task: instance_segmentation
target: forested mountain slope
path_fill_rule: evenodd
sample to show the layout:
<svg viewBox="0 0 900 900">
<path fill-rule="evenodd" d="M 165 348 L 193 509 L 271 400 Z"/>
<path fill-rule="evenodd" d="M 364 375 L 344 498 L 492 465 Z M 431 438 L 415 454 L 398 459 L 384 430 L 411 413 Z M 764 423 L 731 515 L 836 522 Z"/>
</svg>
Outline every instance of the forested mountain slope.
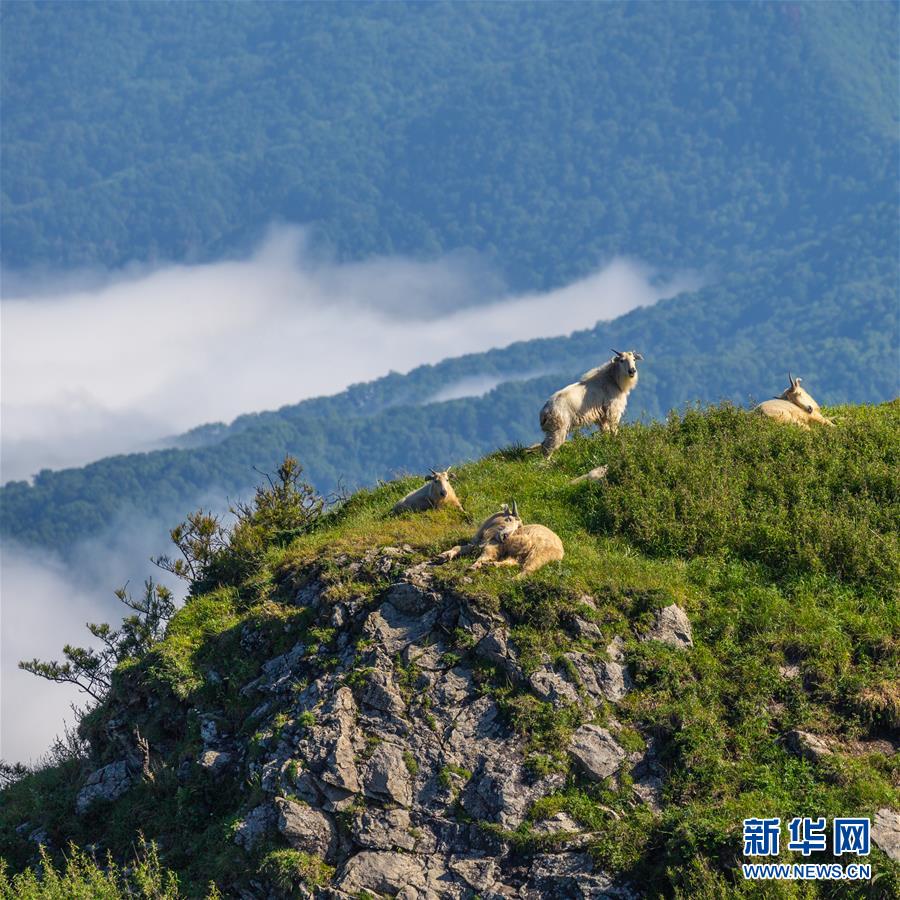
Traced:
<svg viewBox="0 0 900 900">
<path fill-rule="evenodd" d="M 170 450 L 120 457 L 2 487 L 2 534 L 63 550 L 126 516 L 168 520 L 203 499 L 238 496 L 288 451 L 299 457 L 313 483 L 324 492 L 479 456 L 501 445 L 537 439 L 537 411 L 548 393 L 606 358 L 610 346 L 636 348 L 647 357 L 629 415 L 658 418 L 690 401 L 763 399 L 780 390 L 790 368 L 822 403 L 875 402 L 896 397 L 900 252 L 897 194 L 897 7 L 893 4 L 166 4 L 14 4 L 3 4 L 2 252 L 5 269 L 163 259 L 204 259 L 244 250 L 273 218 L 308 223 L 318 244 L 345 259 L 398 251 L 419 257 L 472 249 L 519 287 L 556 286 L 619 254 L 633 255 L 666 272 L 696 269 L 706 287 L 566 338 L 534 341 L 382 378 L 339 394 L 193 431 Z M 440 392 L 476 377 L 500 384 L 486 396 L 434 403 Z"/>
<path fill-rule="evenodd" d="M 734 268 L 810 236 L 896 192 L 898 9 L 890 3 L 774 4 L 333 4 L 29 3 L 3 4 L 2 260 L 5 267 L 119 264 L 150 260 L 211 258 L 247 247 L 273 219 L 312 224 L 319 243 L 347 259 L 391 252 L 423 256 L 474 247 L 519 287 L 559 286 L 621 252 L 658 266 Z"/>
</svg>

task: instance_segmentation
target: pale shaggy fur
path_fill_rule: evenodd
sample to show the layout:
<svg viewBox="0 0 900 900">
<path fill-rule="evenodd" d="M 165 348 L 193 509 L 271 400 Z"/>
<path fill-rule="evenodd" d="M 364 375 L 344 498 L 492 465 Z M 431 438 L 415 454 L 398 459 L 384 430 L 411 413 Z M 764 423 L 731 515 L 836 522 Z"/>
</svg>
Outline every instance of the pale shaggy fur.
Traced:
<svg viewBox="0 0 900 900">
<path fill-rule="evenodd" d="M 392 509 L 393 514 L 411 511 L 417 512 L 449 506 L 462 510 L 463 508 L 450 482 L 450 469 L 439 472 L 432 470 L 432 474 L 426 478 L 425 484 L 409 493 L 394 505 Z"/>
<path fill-rule="evenodd" d="M 755 407 L 754 411 L 762 415 L 780 422 L 796 425 L 808 431 L 812 422 L 833 427 L 835 423 L 830 419 L 821 414 L 819 404 L 800 386 L 801 378 L 794 379 L 788 372 L 790 385 L 778 398 L 766 401 Z"/>
<path fill-rule="evenodd" d="M 564 556 L 564 548 L 561 540 L 551 529 L 539 524 L 524 525 L 520 522 L 516 525 L 512 525 L 502 530 L 498 536 L 484 545 L 481 555 L 471 568 L 477 569 L 487 565 L 498 566 L 521 566 L 521 576 L 525 576 L 551 562 L 562 560 Z"/>
<path fill-rule="evenodd" d="M 466 556 L 481 550 L 488 543 L 498 539 L 500 534 L 523 524 L 518 516 L 516 504 L 514 503 L 512 509 L 508 504 L 503 504 L 498 512 L 493 514 L 482 523 L 472 540 L 463 545 L 457 545 L 439 555 L 439 560 L 445 562 L 455 559 L 461 555 Z"/>
<path fill-rule="evenodd" d="M 541 445 L 544 456 L 548 457 L 564 443 L 568 434 L 576 429 L 597 424 L 601 430 L 615 433 L 626 408 L 629 393 L 636 386 L 638 379 L 636 361 L 643 359 L 642 355 L 631 351 L 623 352 L 612 350 L 617 355 L 603 365 L 587 372 L 575 383 L 569 385 L 554 393 L 545 404 L 540 413 L 540 425 L 545 434 L 545 438 Z"/>
</svg>

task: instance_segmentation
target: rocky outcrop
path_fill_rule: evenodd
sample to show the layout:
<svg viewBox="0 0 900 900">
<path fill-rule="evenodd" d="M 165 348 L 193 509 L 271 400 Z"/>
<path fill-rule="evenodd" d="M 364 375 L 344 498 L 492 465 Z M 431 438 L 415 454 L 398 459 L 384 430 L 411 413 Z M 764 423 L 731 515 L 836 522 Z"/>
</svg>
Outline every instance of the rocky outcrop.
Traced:
<svg viewBox="0 0 900 900">
<path fill-rule="evenodd" d="M 657 612 L 655 621 L 647 633 L 642 637 L 646 640 L 656 640 L 668 645 L 677 649 L 686 649 L 693 646 L 692 630 L 689 619 L 683 609 L 676 604 L 671 604 Z"/>
<path fill-rule="evenodd" d="M 588 778 L 594 781 L 601 781 L 617 772 L 624 762 L 626 755 L 624 751 L 616 742 L 608 730 L 594 724 L 584 724 L 576 730 L 569 746 L 569 752 L 580 768 Z"/>
<path fill-rule="evenodd" d="M 93 772 L 88 778 L 76 798 L 76 812 L 80 815 L 85 814 L 96 802 L 101 801 L 111 802 L 123 795 L 131 786 L 134 780 L 134 774 L 126 759 L 122 759 L 109 764 Z"/>
<path fill-rule="evenodd" d="M 307 804 L 276 797 L 275 806 L 277 813 L 277 828 L 292 849 L 316 855 L 329 861 L 334 857 L 337 846 L 337 834 L 332 818 Z"/>
<path fill-rule="evenodd" d="M 871 836 L 875 844 L 887 855 L 896 862 L 900 862 L 900 812 L 887 808 L 881 808 L 877 812 L 872 823 Z"/>
<path fill-rule="evenodd" d="M 579 721 L 568 748 L 572 772 L 589 782 L 614 778 L 636 766 L 616 740 L 617 723 L 596 721 L 632 689 L 623 642 L 580 615 L 565 621 L 576 636 L 578 649 L 524 671 L 507 619 L 479 607 L 466 597 L 432 586 L 433 569 L 423 564 L 402 568 L 403 549 L 388 549 L 367 559 L 382 580 L 378 594 L 330 601 L 324 586 L 315 581 L 298 590 L 294 603 L 308 607 L 317 628 L 334 630 L 326 652 L 317 650 L 307 638 L 262 663 L 252 681 L 234 687 L 250 711 L 242 723 L 214 710 L 193 710 L 200 742 L 191 755 L 175 764 L 179 781 L 185 783 L 201 773 L 208 789 L 219 790 L 227 783 L 249 793 L 232 832 L 233 842 L 252 855 L 280 845 L 323 860 L 335 869 L 330 885 L 307 894 L 332 900 L 368 894 L 418 900 L 625 896 L 583 851 L 598 838 L 568 813 L 551 811 L 547 818 L 531 820 L 535 803 L 565 787 L 565 753 L 544 771 L 534 768 L 528 734 L 514 730 L 501 686 L 546 705 L 541 713 Z M 100 797 L 113 798 L 128 788 L 136 774 L 122 760 L 95 773 L 80 793 L 79 808 Z M 633 774 L 635 802 L 657 802 L 652 772 Z M 239 641 L 247 653 L 258 653 L 262 640 L 244 625 Z M 580 598 L 584 615 L 591 606 L 590 598 Z M 522 841 L 533 841 L 534 851 L 524 851 Z M 347 573 L 360 563 L 347 559 Z"/>
</svg>

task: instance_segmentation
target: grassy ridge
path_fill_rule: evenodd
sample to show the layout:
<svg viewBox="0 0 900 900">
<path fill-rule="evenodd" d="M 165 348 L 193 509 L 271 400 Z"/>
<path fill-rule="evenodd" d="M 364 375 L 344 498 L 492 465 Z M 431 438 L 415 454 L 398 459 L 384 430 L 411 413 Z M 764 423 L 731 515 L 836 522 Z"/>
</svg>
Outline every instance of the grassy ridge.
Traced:
<svg viewBox="0 0 900 900">
<path fill-rule="evenodd" d="M 761 815 L 870 815 L 881 806 L 900 806 L 900 762 L 886 739 L 900 727 L 900 699 L 896 676 L 900 663 L 900 543 L 900 403 L 831 409 L 839 427 L 803 432 L 724 406 L 672 416 L 666 424 L 627 427 L 618 434 L 576 438 L 548 462 L 513 447 L 461 468 L 457 490 L 468 514 L 450 510 L 391 518 L 390 506 L 417 481 L 411 477 L 356 494 L 312 532 L 286 546 L 264 545 L 252 570 L 223 566 L 241 577 L 204 587 L 174 616 L 165 639 L 146 656 L 120 668 L 114 694 L 154 699 L 154 713 L 143 728 L 151 743 L 174 745 L 173 761 L 199 751 L 198 711 L 224 709 L 236 734 L 243 728 L 252 749 L 268 738 L 247 724 L 252 702 L 239 692 L 264 661 L 303 638 L 327 669 L 335 635 L 311 622 L 307 611 L 283 603 L 313 574 L 325 582 L 330 598 L 378 594 L 391 574 L 347 565 L 373 548 L 408 544 L 422 560 L 471 535 L 476 522 L 515 497 L 525 520 L 550 525 L 563 539 L 567 557 L 524 580 L 507 568 L 470 574 L 463 559 L 437 569 L 439 583 L 510 616 L 513 641 L 527 671 L 545 652 L 561 663 L 571 649 L 592 650 L 564 627 L 574 613 L 592 618 L 603 633 L 599 646 L 621 634 L 636 687 L 618 706 L 601 710 L 601 718 L 629 750 L 655 743 L 666 772 L 662 814 L 634 805 L 626 776 L 621 787 L 588 785 L 570 770 L 564 746 L 580 715 L 576 707 L 557 710 L 485 671 L 480 682 L 529 741 L 529 766 L 567 772 L 566 786 L 532 808 L 529 823 L 507 838 L 525 852 L 541 845 L 530 825 L 562 809 L 599 834 L 590 848 L 605 869 L 630 879 L 653 896 L 710 897 L 755 893 L 739 879 L 741 819 Z M 190 894 L 202 894 L 211 878 L 225 887 L 247 869 L 247 858 L 229 841 L 232 824 L 257 801 L 254 788 L 226 792 L 203 783 L 180 784 L 170 768 L 105 810 L 76 821 L 70 813 L 75 781 L 72 767 L 36 773 L 8 789 L 0 816 L 0 850 L 16 868 L 26 864 L 29 850 L 13 828 L 24 819 L 46 827 L 54 843 L 103 841 L 117 854 L 128 855 L 138 820 Z M 675 602 L 688 611 L 696 644 L 688 654 L 636 639 L 657 609 Z M 840 896 L 887 897 L 900 890 L 900 868 L 873 849 L 874 883 L 842 888 Z M 789 753 L 782 737 L 796 727 L 831 740 L 833 755 L 814 765 Z M 772 888 L 771 897 L 834 896 L 825 884 Z M 605 482 L 571 485 L 571 477 L 604 462 L 610 466 Z M 87 734 L 100 734 L 107 712 L 101 707 L 84 722 Z M 277 847 L 265 847 L 249 865 L 272 868 Z M 455 652 L 466 653 L 466 634 L 457 634 Z M 585 592 L 595 598 L 596 610 L 582 604 Z"/>
</svg>

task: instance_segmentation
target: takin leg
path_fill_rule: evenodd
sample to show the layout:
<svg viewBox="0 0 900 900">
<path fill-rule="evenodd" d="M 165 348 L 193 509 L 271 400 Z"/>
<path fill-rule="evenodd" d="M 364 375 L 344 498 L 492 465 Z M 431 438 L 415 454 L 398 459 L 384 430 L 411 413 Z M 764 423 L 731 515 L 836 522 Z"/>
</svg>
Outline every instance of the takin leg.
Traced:
<svg viewBox="0 0 900 900">
<path fill-rule="evenodd" d="M 523 578 L 539 569 L 552 560 L 539 550 L 531 550 L 526 556 L 522 563 L 522 571 L 518 577 Z"/>
<path fill-rule="evenodd" d="M 566 437 L 566 433 L 565 429 L 559 429 L 547 433 L 544 440 L 541 445 L 542 453 L 545 458 L 549 458 L 565 441 Z"/>
<path fill-rule="evenodd" d="M 498 558 L 500 553 L 500 548 L 499 544 L 489 543 L 483 547 L 482 552 L 478 559 L 469 568 L 475 570 L 489 564 L 493 564 Z"/>
<path fill-rule="evenodd" d="M 518 560 L 514 557 L 505 557 L 502 559 L 490 561 L 483 563 L 484 566 L 494 566 L 498 567 L 503 566 L 518 566 L 519 564 Z"/>
</svg>

